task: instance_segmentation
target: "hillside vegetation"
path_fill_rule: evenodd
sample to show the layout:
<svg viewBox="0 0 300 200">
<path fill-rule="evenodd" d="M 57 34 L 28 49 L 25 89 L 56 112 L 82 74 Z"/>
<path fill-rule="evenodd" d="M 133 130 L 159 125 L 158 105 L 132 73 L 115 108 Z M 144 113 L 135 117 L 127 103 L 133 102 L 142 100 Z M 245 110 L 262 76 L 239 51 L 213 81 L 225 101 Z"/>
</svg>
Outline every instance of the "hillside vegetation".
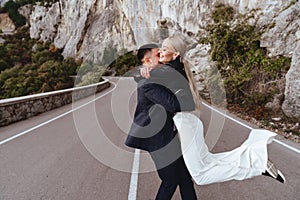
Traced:
<svg viewBox="0 0 300 200">
<path fill-rule="evenodd" d="M 267 49 L 260 47 L 260 41 L 263 33 L 275 25 L 271 24 L 267 27 L 256 27 L 255 18 L 251 13 L 247 15 L 243 15 L 236 13 L 232 7 L 222 4 L 217 4 L 212 13 L 213 23 L 203 29 L 208 33 L 207 36 L 200 39 L 200 43 L 211 44 L 210 55 L 214 65 L 208 74 L 209 79 L 207 83 L 210 88 L 213 103 L 218 104 L 227 104 L 227 108 L 232 111 L 247 119 L 253 119 L 262 127 L 266 127 L 276 131 L 280 130 L 286 134 L 300 135 L 300 126 L 296 119 L 292 119 L 285 116 L 280 107 L 275 110 L 266 106 L 267 103 L 272 102 L 276 98 L 281 106 L 284 97 L 285 81 L 285 75 L 289 69 L 291 64 L 291 58 L 280 56 L 269 58 Z M 220 73 L 221 77 L 216 75 Z M 226 98 L 226 102 L 222 101 Z"/>
<path fill-rule="evenodd" d="M 75 74 L 80 63 L 76 63 L 74 58 L 66 58 L 65 60 L 61 54 L 61 50 L 57 48 L 49 43 L 42 43 L 32 39 L 30 39 L 27 27 L 23 27 L 18 29 L 16 34 L 12 35 L 8 35 L 4 37 L 5 43 L 0 45 L 0 71 L 1 69 L 0 78 L 0 98 L 8 98 L 21 96 L 31 94 L 56 90 L 68 88 L 73 86 L 73 80 L 70 76 Z"/>
</svg>

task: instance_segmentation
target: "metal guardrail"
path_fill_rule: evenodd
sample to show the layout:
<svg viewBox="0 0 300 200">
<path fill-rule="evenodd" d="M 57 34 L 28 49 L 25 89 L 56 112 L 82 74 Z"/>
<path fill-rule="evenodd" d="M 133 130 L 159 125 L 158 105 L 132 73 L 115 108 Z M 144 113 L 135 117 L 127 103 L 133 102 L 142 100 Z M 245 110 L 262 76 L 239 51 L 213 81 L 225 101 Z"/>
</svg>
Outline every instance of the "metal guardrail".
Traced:
<svg viewBox="0 0 300 200">
<path fill-rule="evenodd" d="M 59 107 L 70 103 L 77 100 L 91 95 L 101 91 L 111 86 L 108 80 L 101 81 L 103 82 L 90 85 L 61 90 L 31 95 L 19 97 L 0 100 L 0 127 L 22 120 Z"/>
</svg>

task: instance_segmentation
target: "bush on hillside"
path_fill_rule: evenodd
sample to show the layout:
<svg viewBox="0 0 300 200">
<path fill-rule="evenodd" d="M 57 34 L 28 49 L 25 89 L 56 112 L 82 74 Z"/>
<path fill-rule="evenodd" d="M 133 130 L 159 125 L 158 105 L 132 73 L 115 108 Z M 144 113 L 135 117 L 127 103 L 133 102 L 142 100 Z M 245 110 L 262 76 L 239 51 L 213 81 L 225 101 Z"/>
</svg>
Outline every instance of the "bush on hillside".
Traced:
<svg viewBox="0 0 300 200">
<path fill-rule="evenodd" d="M 226 92 L 227 101 L 230 103 L 235 103 L 247 105 L 259 104 L 263 104 L 269 101 L 276 93 L 280 92 L 276 82 L 282 78 L 283 78 L 290 66 L 291 59 L 286 57 L 281 56 L 274 58 L 270 58 L 266 49 L 260 47 L 260 40 L 263 30 L 259 30 L 255 25 L 249 25 L 248 22 L 252 16 L 247 16 L 234 13 L 234 11 L 232 7 L 222 4 L 218 4 L 212 13 L 212 17 L 215 21 L 207 27 L 208 36 L 201 39 L 199 43 L 207 43 L 211 45 L 210 55 L 222 77 Z M 271 82 L 275 82 L 274 86 L 264 90 L 262 90 L 260 86 Z"/>
</svg>

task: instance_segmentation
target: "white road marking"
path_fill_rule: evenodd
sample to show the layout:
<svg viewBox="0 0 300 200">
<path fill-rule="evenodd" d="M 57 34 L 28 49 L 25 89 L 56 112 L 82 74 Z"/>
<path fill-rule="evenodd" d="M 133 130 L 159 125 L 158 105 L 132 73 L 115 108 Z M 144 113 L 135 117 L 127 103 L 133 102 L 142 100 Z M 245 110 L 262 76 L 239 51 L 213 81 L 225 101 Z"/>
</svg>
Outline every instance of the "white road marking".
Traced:
<svg viewBox="0 0 300 200">
<path fill-rule="evenodd" d="M 225 114 L 211 106 L 203 102 L 202 103 L 203 105 L 220 114 L 221 115 L 222 115 L 235 122 L 251 130 L 255 129 L 251 127 L 233 118 L 232 117 Z M 293 151 L 299 154 L 300 154 L 300 150 L 293 147 L 287 144 L 276 139 L 273 139 L 273 141 Z"/>
<path fill-rule="evenodd" d="M 296 153 L 300 154 L 300 150 L 293 147 L 284 143 L 283 142 L 276 139 L 273 139 L 273 141 L 291 150 L 296 152 Z"/>
<path fill-rule="evenodd" d="M 203 102 L 202 103 L 202 104 L 214 111 L 222 115 L 235 122 L 251 130 L 253 129 L 253 128 L 235 119 L 228 115 L 227 115 L 213 107 Z"/>
<path fill-rule="evenodd" d="M 136 200 L 137 196 L 138 181 L 139 165 L 140 151 L 139 149 L 135 149 L 135 151 L 133 163 L 131 175 L 130 184 L 129 189 L 128 200 Z"/>
</svg>

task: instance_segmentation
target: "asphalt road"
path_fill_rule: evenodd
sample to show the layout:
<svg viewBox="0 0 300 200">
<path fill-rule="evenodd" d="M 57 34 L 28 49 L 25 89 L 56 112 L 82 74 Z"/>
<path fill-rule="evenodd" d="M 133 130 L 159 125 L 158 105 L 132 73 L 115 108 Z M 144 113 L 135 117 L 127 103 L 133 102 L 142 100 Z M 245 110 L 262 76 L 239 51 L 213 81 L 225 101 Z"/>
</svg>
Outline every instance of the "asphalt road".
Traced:
<svg viewBox="0 0 300 200">
<path fill-rule="evenodd" d="M 8 126 L 0 128 L 0 200 L 42 200 L 46 199 L 69 200 L 116 200 L 129 199 L 148 200 L 154 198 L 160 182 L 151 160 L 146 152 L 136 152 L 123 144 L 132 119 L 135 103 L 135 83 L 129 78 L 122 79 L 112 78 L 112 87 L 102 92 L 74 103 Z M 198 199 L 207 200 L 240 200 L 267 200 L 271 199 L 282 200 L 293 200 L 300 199 L 300 172 L 299 168 L 300 164 L 299 144 L 294 143 L 277 136 L 276 141 L 268 146 L 269 156 L 284 173 L 287 179 L 287 184 L 282 184 L 268 177 L 260 176 L 245 181 L 232 181 L 201 186 L 195 185 Z M 204 124 L 207 141 L 213 152 L 221 152 L 233 149 L 240 145 L 247 137 L 251 127 L 242 121 L 233 120 L 212 110 L 204 104 L 201 118 Z M 179 191 L 177 191 L 173 199 L 180 199 Z M 132 173 L 134 168 L 138 169 L 140 173 Z M 284 147 L 281 142 L 288 144 Z"/>
</svg>

